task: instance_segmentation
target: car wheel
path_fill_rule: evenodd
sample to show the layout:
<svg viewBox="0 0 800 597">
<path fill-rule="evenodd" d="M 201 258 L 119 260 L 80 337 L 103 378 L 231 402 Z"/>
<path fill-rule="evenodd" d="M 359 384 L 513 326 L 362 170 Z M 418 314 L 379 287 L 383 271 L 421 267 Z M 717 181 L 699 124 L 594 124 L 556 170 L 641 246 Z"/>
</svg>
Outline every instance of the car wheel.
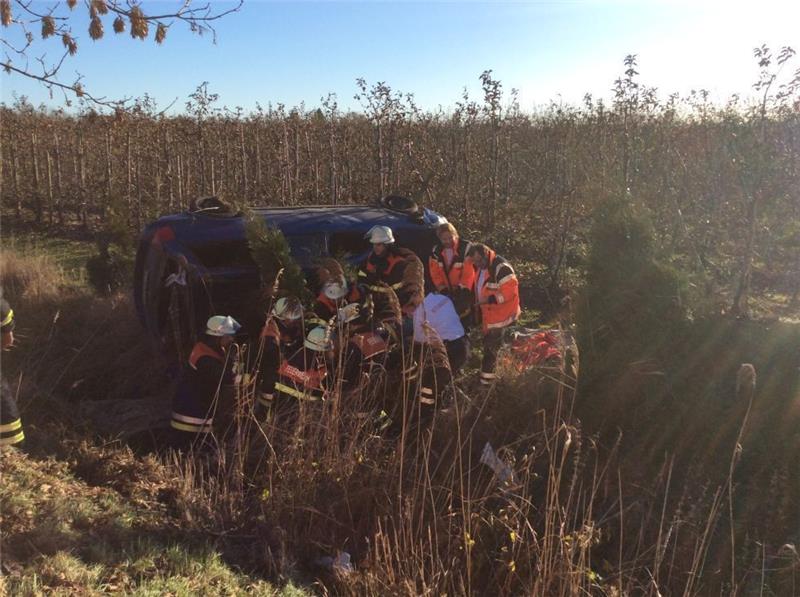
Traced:
<svg viewBox="0 0 800 597">
<path fill-rule="evenodd" d="M 190 289 L 187 285 L 187 277 L 184 269 L 179 266 L 175 268 L 170 268 L 173 272 L 165 276 L 162 288 L 164 296 L 166 309 L 164 314 L 163 337 L 167 354 L 181 363 L 185 363 L 196 339 L 192 323 L 192 310 Z"/>
<path fill-rule="evenodd" d="M 233 217 L 237 215 L 234 208 L 221 200 L 215 196 L 192 199 L 189 208 L 189 212 L 194 214 L 197 213 L 202 213 L 206 215 L 221 217 Z"/>
<path fill-rule="evenodd" d="M 410 198 L 398 195 L 389 195 L 384 197 L 380 200 L 380 204 L 384 207 L 391 210 L 409 214 L 415 214 L 419 212 L 419 206 L 416 201 Z"/>
</svg>

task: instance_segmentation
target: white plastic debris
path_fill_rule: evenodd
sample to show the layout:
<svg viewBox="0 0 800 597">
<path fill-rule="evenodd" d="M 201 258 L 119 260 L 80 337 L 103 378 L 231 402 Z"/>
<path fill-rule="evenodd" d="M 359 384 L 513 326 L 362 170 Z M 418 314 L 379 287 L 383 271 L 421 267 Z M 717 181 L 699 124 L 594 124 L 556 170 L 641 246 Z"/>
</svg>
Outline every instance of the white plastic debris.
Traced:
<svg viewBox="0 0 800 597">
<path fill-rule="evenodd" d="M 351 556 L 347 551 L 342 551 L 334 558 L 330 556 L 324 556 L 316 559 L 315 564 L 338 574 L 347 574 L 353 572 L 354 570 L 351 560 Z"/>
<path fill-rule="evenodd" d="M 351 561 L 351 557 L 349 553 L 345 551 L 343 551 L 338 554 L 333 563 L 333 570 L 340 573 L 348 573 L 353 572 L 353 567 Z"/>
<path fill-rule="evenodd" d="M 177 284 L 183 286 L 187 286 L 186 277 L 186 271 L 182 269 L 178 273 L 174 273 L 168 276 L 165 282 L 165 287 L 168 287 L 174 284 Z"/>
<path fill-rule="evenodd" d="M 486 442 L 481 455 L 480 462 L 490 467 L 493 471 L 496 477 L 504 484 L 515 484 L 513 471 L 510 466 L 497 456 L 490 443 Z"/>
</svg>

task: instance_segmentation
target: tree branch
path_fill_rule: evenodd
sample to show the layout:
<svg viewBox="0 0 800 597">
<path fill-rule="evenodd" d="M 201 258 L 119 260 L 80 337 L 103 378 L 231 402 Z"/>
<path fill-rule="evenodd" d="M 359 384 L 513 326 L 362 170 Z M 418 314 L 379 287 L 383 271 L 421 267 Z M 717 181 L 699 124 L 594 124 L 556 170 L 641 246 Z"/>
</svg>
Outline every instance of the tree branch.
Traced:
<svg viewBox="0 0 800 597">
<path fill-rule="evenodd" d="M 32 8 L 33 0 L 12 0 L 18 15 L 13 15 L 11 9 L 12 3 L 8 0 L 1 0 L 3 10 L 2 24 L 4 29 L 11 27 L 25 40 L 25 45 L 16 46 L 4 36 L 0 40 L 5 48 L 5 60 L 0 65 L 6 72 L 24 76 L 42 83 L 50 90 L 56 88 L 99 105 L 121 109 L 130 100 L 126 99 L 112 101 L 89 93 L 83 87 L 80 76 L 72 85 L 56 80 L 68 54 L 73 55 L 79 50 L 73 32 L 71 11 L 75 8 L 76 2 L 56 2 L 50 6 L 46 5 L 39 10 Z M 158 45 L 164 41 L 168 28 L 176 21 L 182 21 L 188 24 L 191 31 L 200 34 L 210 31 L 216 43 L 216 31 L 210 23 L 238 11 L 243 4 L 243 0 L 238 0 L 228 9 L 217 11 L 211 2 L 192 7 L 192 0 L 181 0 L 173 12 L 149 16 L 143 13 L 141 3 L 130 0 L 83 0 L 91 20 L 89 35 L 94 40 L 102 38 L 104 31 L 101 16 L 108 15 L 114 19 L 113 29 L 118 35 L 128 28 L 134 38 L 146 39 L 150 34 L 148 23 L 157 24 L 153 38 Z M 34 73 L 30 61 L 40 42 L 51 37 L 60 37 L 67 50 L 57 62 L 49 63 L 44 53 L 35 60 L 41 64 L 41 73 Z M 41 32 L 34 32 L 32 24 L 41 23 Z M 18 65 L 13 64 L 12 55 L 19 56 Z"/>
<path fill-rule="evenodd" d="M 130 99 L 116 100 L 108 100 L 104 97 L 96 97 L 84 90 L 82 86 L 77 82 L 71 86 L 48 77 L 48 75 L 40 76 L 14 66 L 9 62 L 0 62 L 0 66 L 7 72 L 13 72 L 38 81 L 42 83 L 49 88 L 57 88 L 74 93 L 78 98 L 82 98 L 90 101 L 98 105 L 109 107 L 118 108 L 122 107 Z"/>
</svg>

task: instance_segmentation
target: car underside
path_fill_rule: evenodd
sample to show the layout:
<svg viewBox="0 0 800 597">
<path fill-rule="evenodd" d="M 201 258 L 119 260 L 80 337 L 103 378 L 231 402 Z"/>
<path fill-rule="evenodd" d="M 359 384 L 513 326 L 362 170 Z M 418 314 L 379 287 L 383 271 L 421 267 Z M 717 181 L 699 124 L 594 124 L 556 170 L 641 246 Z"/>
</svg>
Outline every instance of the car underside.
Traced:
<svg viewBox="0 0 800 597">
<path fill-rule="evenodd" d="M 194 203 L 188 212 L 163 217 L 147 226 L 140 235 L 135 269 L 134 298 L 140 321 L 162 350 L 181 355 L 194 340 L 209 316 L 216 314 L 230 315 L 242 321 L 245 334 L 254 334 L 263 321 L 265 309 L 260 271 L 251 254 L 245 230 L 246 215 L 235 212 L 216 198 L 208 198 Z M 433 211 L 417 207 L 413 201 L 394 196 L 382 200 L 374 205 L 281 207 L 253 208 L 250 213 L 282 232 L 288 244 L 291 256 L 304 271 L 311 291 L 316 292 L 315 267 L 322 257 L 335 257 L 354 265 L 365 258 L 370 249 L 364 234 L 374 225 L 388 225 L 394 232 L 397 243 L 414 251 L 425 263 L 436 241 L 435 228 L 446 219 Z"/>
</svg>

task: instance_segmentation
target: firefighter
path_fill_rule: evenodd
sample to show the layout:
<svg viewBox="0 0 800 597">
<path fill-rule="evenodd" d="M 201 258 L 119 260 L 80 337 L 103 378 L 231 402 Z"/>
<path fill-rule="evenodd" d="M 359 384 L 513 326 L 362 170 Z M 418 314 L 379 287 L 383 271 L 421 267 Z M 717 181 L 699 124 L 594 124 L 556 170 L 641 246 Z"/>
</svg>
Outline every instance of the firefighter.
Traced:
<svg viewBox="0 0 800 597">
<path fill-rule="evenodd" d="M 337 353 L 342 355 L 341 361 L 336 361 L 342 365 L 343 373 L 343 388 L 347 391 L 353 389 L 359 385 L 362 379 L 362 373 L 373 369 L 372 365 L 378 362 L 385 366 L 385 358 L 391 347 L 400 342 L 400 330 L 402 314 L 395 294 L 389 293 L 386 301 L 382 301 L 383 309 L 376 313 L 371 293 L 354 285 L 349 291 L 342 277 L 323 284 L 322 296 L 318 297 L 315 309 L 318 325 L 327 326 L 333 322 L 336 329 Z"/>
<path fill-rule="evenodd" d="M 4 375 L 0 380 L 0 447 L 14 445 L 21 448 L 25 437 L 15 396 Z M 10 305 L 2 296 L 2 290 L 0 290 L 0 332 L 2 336 L 2 350 L 6 351 L 12 348 L 14 341 L 13 331 L 15 326 L 14 313 Z"/>
<path fill-rule="evenodd" d="M 480 377 L 481 384 L 490 385 L 496 378 L 495 370 L 498 350 L 501 346 L 505 329 L 516 321 L 521 313 L 520 306 L 518 280 L 511 265 L 502 257 L 482 243 L 474 243 L 467 250 L 466 258 L 473 263 L 476 273 L 474 292 L 475 302 L 479 309 L 483 335 L 483 356 Z"/>
<path fill-rule="evenodd" d="M 372 244 L 372 250 L 359 268 L 358 275 L 359 281 L 365 284 L 373 296 L 377 311 L 381 311 L 390 291 L 396 293 L 403 316 L 410 319 L 418 305 L 422 302 L 424 294 L 424 267 L 418 257 L 410 250 L 397 246 L 391 228 L 384 226 L 373 226 L 365 237 Z"/>
<path fill-rule="evenodd" d="M 448 385 L 467 360 L 469 353 L 469 345 L 468 338 L 452 300 L 444 294 L 429 293 L 414 314 L 414 341 L 417 360 L 422 366 L 422 383 L 420 389 L 420 404 L 430 406 L 436 404 L 436 399 Z"/>
<path fill-rule="evenodd" d="M 274 397 L 274 387 L 278 377 L 278 370 L 284 358 L 294 354 L 302 347 L 305 338 L 303 306 L 296 297 L 283 297 L 276 301 L 260 335 L 263 342 L 262 354 L 259 367 L 259 387 L 257 402 L 259 406 L 269 408 L 272 404 Z"/>
<path fill-rule="evenodd" d="M 437 227 L 437 236 L 439 240 L 428 260 L 429 264 L 430 279 L 435 290 L 439 293 L 448 295 L 453 301 L 463 323 L 467 323 L 471 312 L 472 303 L 471 296 L 475 278 L 474 264 L 465 258 L 470 243 L 459 237 L 457 230 L 451 223 L 443 223 Z"/>
<path fill-rule="evenodd" d="M 379 322 L 373 321 L 367 313 L 363 313 L 361 307 L 358 303 L 351 303 L 338 310 L 337 320 L 343 339 L 343 363 L 342 386 L 343 391 L 351 391 L 361 386 L 365 382 L 371 381 L 377 384 L 380 380 L 376 377 L 370 381 L 374 374 L 379 374 L 385 369 L 390 337 L 388 330 Z"/>
<path fill-rule="evenodd" d="M 175 432 L 177 446 L 184 446 L 197 440 L 201 444 L 213 433 L 214 417 L 218 409 L 218 397 L 222 387 L 234 385 L 234 375 L 226 353 L 233 342 L 235 334 L 241 329 L 240 324 L 230 316 L 213 316 L 208 320 L 204 336 L 195 344 L 188 360 L 188 366 L 183 373 L 174 399 L 171 426 Z"/>
<path fill-rule="evenodd" d="M 317 274 L 320 284 L 320 290 L 313 307 L 311 317 L 311 322 L 317 325 L 326 326 L 331 319 L 336 315 L 338 310 L 349 303 L 360 302 L 363 298 L 358 285 L 348 285 L 344 270 L 339 262 L 332 258 L 323 258 L 317 270 Z"/>
<path fill-rule="evenodd" d="M 292 355 L 283 359 L 278 371 L 278 378 L 274 387 L 277 400 L 285 398 L 292 401 L 322 401 L 328 396 L 328 386 L 330 379 L 328 372 L 328 363 L 332 360 L 333 352 L 333 346 L 326 328 L 319 326 L 311 330 L 304 341 L 303 346 Z"/>
<path fill-rule="evenodd" d="M 351 288 L 343 277 L 329 280 L 324 283 L 313 307 L 313 323 L 324 326 L 337 314 L 338 310 L 348 304 L 360 302 L 363 298 L 359 288 L 355 285 Z"/>
</svg>

